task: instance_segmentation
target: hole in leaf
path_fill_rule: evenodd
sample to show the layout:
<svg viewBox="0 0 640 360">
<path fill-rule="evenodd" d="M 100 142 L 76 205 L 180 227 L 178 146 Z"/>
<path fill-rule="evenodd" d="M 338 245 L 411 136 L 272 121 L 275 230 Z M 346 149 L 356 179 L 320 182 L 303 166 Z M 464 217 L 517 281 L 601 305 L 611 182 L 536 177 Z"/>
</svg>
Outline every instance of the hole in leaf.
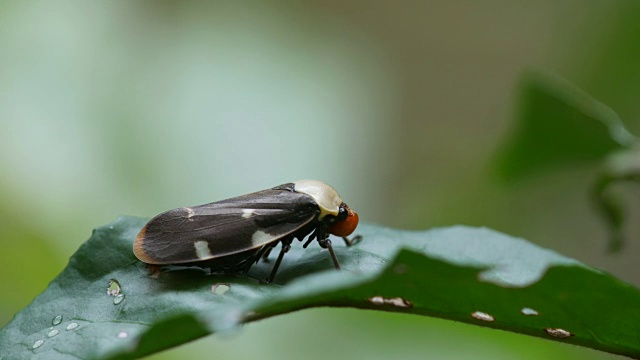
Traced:
<svg viewBox="0 0 640 360">
<path fill-rule="evenodd" d="M 545 328 L 544 330 L 551 336 L 557 338 L 567 338 L 575 335 L 572 334 L 572 333 L 566 330 L 559 328 Z"/>
<path fill-rule="evenodd" d="M 111 279 L 108 284 L 107 289 L 107 295 L 111 296 L 115 296 L 119 295 L 121 291 L 121 287 L 118 281 L 114 279 Z"/>
<path fill-rule="evenodd" d="M 484 321 L 491 322 L 495 321 L 495 318 L 491 315 L 490 314 L 478 311 L 476 311 L 470 315 L 476 319 Z"/>
<path fill-rule="evenodd" d="M 225 283 L 218 283 L 220 284 L 216 284 L 212 285 L 211 290 L 211 292 L 215 295 L 222 295 L 226 293 L 226 292 L 230 290 L 230 285 Z"/>
<path fill-rule="evenodd" d="M 409 308 L 413 306 L 411 302 L 403 298 L 399 297 L 389 298 L 385 298 L 381 296 L 375 296 L 368 299 L 372 304 L 379 305 L 390 305 L 402 308 Z"/>
</svg>

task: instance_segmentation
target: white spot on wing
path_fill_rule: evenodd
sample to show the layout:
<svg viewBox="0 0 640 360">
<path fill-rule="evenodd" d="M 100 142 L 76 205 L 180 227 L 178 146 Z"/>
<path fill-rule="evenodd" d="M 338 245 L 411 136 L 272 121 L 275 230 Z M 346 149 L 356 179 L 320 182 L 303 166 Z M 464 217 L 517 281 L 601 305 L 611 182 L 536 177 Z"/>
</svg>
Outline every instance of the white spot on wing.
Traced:
<svg viewBox="0 0 640 360">
<path fill-rule="evenodd" d="M 194 247 L 196 252 L 196 256 L 200 259 L 208 259 L 212 257 L 207 241 L 197 241 L 195 242 L 194 243 Z"/>
<path fill-rule="evenodd" d="M 257 230 L 252 236 L 252 244 L 255 246 L 259 246 L 271 241 L 271 240 L 275 237 L 261 230 Z"/>
<path fill-rule="evenodd" d="M 243 209 L 242 212 L 242 217 L 246 219 L 247 218 L 251 217 L 254 213 L 254 209 Z"/>
</svg>

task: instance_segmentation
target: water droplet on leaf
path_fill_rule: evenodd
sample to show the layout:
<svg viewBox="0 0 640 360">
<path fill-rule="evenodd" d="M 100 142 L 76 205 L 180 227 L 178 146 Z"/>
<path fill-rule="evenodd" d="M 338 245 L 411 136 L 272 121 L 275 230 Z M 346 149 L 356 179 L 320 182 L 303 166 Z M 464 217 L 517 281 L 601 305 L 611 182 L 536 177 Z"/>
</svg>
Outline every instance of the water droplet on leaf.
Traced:
<svg viewBox="0 0 640 360">
<path fill-rule="evenodd" d="M 53 318 L 52 323 L 54 325 L 59 325 L 62 321 L 63 317 L 60 315 L 58 315 Z"/>
<path fill-rule="evenodd" d="M 55 329 L 51 328 L 47 335 L 49 338 L 53 337 L 59 334 L 59 330 Z"/>
<path fill-rule="evenodd" d="M 124 294 L 119 294 L 114 297 L 113 302 L 114 305 L 117 305 L 123 302 L 125 298 Z"/>
<path fill-rule="evenodd" d="M 531 308 L 525 307 L 526 308 L 522 308 L 521 311 L 522 314 L 528 316 L 537 316 L 540 314 L 536 310 Z"/>
<path fill-rule="evenodd" d="M 66 330 L 72 330 L 76 329 L 79 325 L 77 323 L 73 322 L 71 323 L 70 323 L 66 326 Z"/>
<path fill-rule="evenodd" d="M 34 342 L 32 346 L 32 349 L 36 349 L 43 345 L 45 341 L 43 340 L 38 340 Z"/>
</svg>

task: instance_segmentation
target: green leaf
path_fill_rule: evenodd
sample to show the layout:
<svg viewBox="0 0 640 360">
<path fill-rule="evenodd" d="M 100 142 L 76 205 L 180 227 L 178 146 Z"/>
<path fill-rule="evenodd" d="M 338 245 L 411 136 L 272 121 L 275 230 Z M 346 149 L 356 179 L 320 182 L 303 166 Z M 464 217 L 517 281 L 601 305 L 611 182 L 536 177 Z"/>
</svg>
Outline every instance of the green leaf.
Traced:
<svg viewBox="0 0 640 360">
<path fill-rule="evenodd" d="M 543 169 L 568 164 L 600 160 L 613 151 L 631 146 L 637 140 L 625 128 L 615 112 L 566 81 L 559 78 L 537 73 L 527 73 L 521 81 L 519 102 L 515 120 L 516 124 L 513 134 L 499 154 L 497 166 L 500 177 L 506 181 L 520 180 Z"/>
<path fill-rule="evenodd" d="M 358 228 L 365 240 L 350 248 L 334 246 L 345 271 L 335 271 L 327 253 L 316 246 L 303 250 L 297 243 L 285 258 L 275 284 L 262 284 L 258 281 L 268 274 L 273 263 L 260 262 L 246 275 L 218 275 L 196 268 L 168 267 L 157 277 L 149 276 L 145 266 L 132 255 L 132 241 L 146 220 L 122 216 L 113 224 L 96 229 L 91 237 L 71 258 L 68 265 L 47 289 L 0 331 L 1 359 L 56 359 L 60 358 L 129 359 L 153 353 L 216 332 L 234 331 L 243 323 L 310 307 L 323 306 L 352 307 L 433 316 L 501 329 L 640 358 L 640 346 L 636 335 L 640 333 L 640 292 L 635 288 L 578 262 L 529 243 L 488 229 L 459 226 L 418 232 L 394 230 L 368 225 Z"/>
</svg>

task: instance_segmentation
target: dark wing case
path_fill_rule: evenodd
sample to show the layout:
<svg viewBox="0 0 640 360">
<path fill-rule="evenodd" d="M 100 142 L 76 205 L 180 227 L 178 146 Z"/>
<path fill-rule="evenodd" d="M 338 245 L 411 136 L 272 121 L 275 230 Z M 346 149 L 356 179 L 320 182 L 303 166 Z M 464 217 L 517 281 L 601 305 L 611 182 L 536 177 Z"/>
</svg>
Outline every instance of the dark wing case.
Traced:
<svg viewBox="0 0 640 360">
<path fill-rule="evenodd" d="M 285 184 L 278 187 L 204 205 L 174 209 L 156 216 L 143 227 L 134 242 L 134 252 L 139 259 L 149 264 L 173 264 L 194 262 L 208 260 L 255 249 L 278 240 L 293 233 L 316 218 L 319 211 L 318 207 L 310 196 L 293 191 L 293 184 Z"/>
</svg>

